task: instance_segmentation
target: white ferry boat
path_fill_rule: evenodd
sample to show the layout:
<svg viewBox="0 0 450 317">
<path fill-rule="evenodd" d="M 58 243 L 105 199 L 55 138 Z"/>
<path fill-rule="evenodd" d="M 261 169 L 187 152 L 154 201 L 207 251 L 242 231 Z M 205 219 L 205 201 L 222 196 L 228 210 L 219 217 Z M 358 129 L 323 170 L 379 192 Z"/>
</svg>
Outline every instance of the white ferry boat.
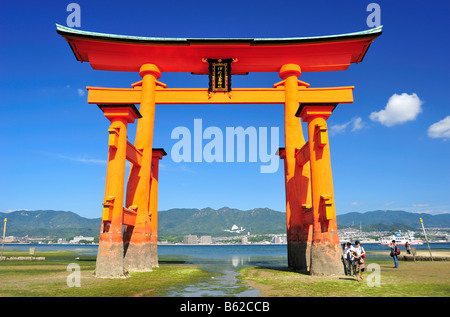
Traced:
<svg viewBox="0 0 450 317">
<path fill-rule="evenodd" d="M 405 245 L 407 241 L 410 245 L 422 245 L 424 241 L 415 238 L 412 232 L 407 232 L 409 233 L 403 236 L 400 232 L 395 235 L 394 235 L 387 237 L 382 237 L 381 240 L 381 245 L 388 245 L 393 241 L 391 240 L 395 240 L 396 245 Z"/>
</svg>

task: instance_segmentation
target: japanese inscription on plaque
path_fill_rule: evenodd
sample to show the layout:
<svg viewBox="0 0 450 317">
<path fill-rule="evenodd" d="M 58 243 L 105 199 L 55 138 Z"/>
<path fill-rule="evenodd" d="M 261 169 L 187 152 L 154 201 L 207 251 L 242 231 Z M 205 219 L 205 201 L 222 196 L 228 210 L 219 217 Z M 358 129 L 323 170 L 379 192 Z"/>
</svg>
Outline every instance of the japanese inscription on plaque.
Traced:
<svg viewBox="0 0 450 317">
<path fill-rule="evenodd" d="M 231 64 L 234 59 L 206 59 L 209 64 L 209 92 L 231 92 Z"/>
</svg>

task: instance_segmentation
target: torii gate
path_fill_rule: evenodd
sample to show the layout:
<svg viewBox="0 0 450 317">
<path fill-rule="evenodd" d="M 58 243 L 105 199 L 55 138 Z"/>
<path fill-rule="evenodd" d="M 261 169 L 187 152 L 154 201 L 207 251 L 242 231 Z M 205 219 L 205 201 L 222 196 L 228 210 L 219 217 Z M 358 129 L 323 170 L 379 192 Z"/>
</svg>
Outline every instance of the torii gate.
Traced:
<svg viewBox="0 0 450 317">
<path fill-rule="evenodd" d="M 88 87 L 88 103 L 98 105 L 111 122 L 109 130 L 109 151 L 102 226 L 95 275 L 99 277 L 123 277 L 130 271 L 150 271 L 157 263 L 157 194 L 158 162 L 166 154 L 163 149 L 152 148 L 156 104 L 284 104 L 285 124 L 285 147 L 279 150 L 280 158 L 284 159 L 285 178 L 288 255 L 288 265 L 297 270 L 305 270 L 314 275 L 328 275 L 343 274 L 342 252 L 337 231 L 329 146 L 326 120 L 338 104 L 353 102 L 353 86 L 345 87 L 310 88 L 308 84 L 297 79 L 304 72 L 347 70 L 350 64 L 362 61 L 370 45 L 382 32 L 381 27 L 361 32 L 338 35 L 313 37 L 253 39 L 200 39 L 140 37 L 88 32 L 57 25 L 57 32 L 67 40 L 78 61 L 89 62 L 93 69 L 102 70 L 139 72 L 142 80 L 133 84 L 131 88 L 110 88 Z M 190 72 L 194 74 L 209 74 L 210 86 L 204 89 L 170 88 L 158 81 L 163 72 Z M 272 88 L 231 88 L 231 76 L 250 72 L 278 72 L 283 81 L 274 84 Z M 137 132 L 134 146 L 127 141 L 127 124 L 132 123 L 138 118 Z M 125 160 L 132 162 L 125 195 Z M 308 123 L 308 143 L 304 137 L 300 120 Z M 139 111 L 134 104 L 140 104 Z M 123 224 L 126 228 L 122 234 Z"/>
</svg>

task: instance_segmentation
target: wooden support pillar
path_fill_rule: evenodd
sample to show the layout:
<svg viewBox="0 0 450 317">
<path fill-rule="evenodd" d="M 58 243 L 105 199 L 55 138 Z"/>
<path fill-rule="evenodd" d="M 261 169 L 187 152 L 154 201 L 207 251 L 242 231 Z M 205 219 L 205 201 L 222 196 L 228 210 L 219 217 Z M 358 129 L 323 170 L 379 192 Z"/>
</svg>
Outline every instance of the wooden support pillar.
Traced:
<svg viewBox="0 0 450 317">
<path fill-rule="evenodd" d="M 311 251 L 311 260 L 310 275 L 340 275 L 344 273 L 341 260 L 342 252 L 337 231 L 333 186 L 327 125 L 326 121 L 333 111 L 337 104 L 301 104 L 297 113 L 308 124 L 309 148 L 311 176 L 312 209 L 313 215 L 313 229 Z"/>
<path fill-rule="evenodd" d="M 279 148 L 276 154 L 277 155 L 284 161 L 284 165 L 285 181 L 285 188 L 286 190 L 287 186 L 287 163 L 285 159 L 286 157 L 286 153 L 285 148 Z M 286 202 L 287 202 L 287 191 L 285 190 Z"/>
<path fill-rule="evenodd" d="M 162 149 L 159 148 L 153 149 L 152 164 L 151 184 L 150 201 L 150 205 L 149 212 L 151 224 L 151 259 L 152 267 L 159 267 L 158 260 L 158 256 L 157 245 L 158 237 L 157 233 L 158 225 L 158 187 L 159 165 L 159 161 L 168 154 Z"/>
<path fill-rule="evenodd" d="M 286 203 L 287 236 L 288 258 L 288 265 L 298 270 L 308 270 L 309 263 L 308 229 L 304 225 L 304 212 L 302 205 L 310 203 L 310 177 L 309 162 L 302 166 L 296 164 L 295 150 L 302 148 L 305 143 L 300 118 L 296 117 L 295 115 L 299 105 L 299 91 L 309 86 L 309 84 L 299 81 L 298 78 L 302 72 L 298 65 L 290 64 L 286 64 L 281 67 L 279 74 L 283 81 L 274 85 L 279 86 L 284 85 L 285 91 L 285 148 L 284 152 L 285 168 Z"/>
<path fill-rule="evenodd" d="M 144 64 L 139 71 L 142 78 L 142 86 L 140 108 L 140 112 L 142 116 L 138 123 L 135 141 L 135 149 L 142 151 L 141 166 L 132 165 L 130 169 L 130 174 L 127 187 L 127 205 L 132 205 L 137 207 L 136 223 L 131 233 L 128 247 L 125 254 L 124 265 L 128 271 L 152 271 L 151 254 L 151 226 L 149 213 L 150 203 L 151 181 L 152 150 L 155 115 L 155 91 L 157 80 L 161 75 L 161 73 L 156 65 L 150 64 Z"/>
<path fill-rule="evenodd" d="M 140 115 L 134 105 L 99 105 L 105 115 L 111 122 L 109 129 L 109 146 L 105 193 L 103 208 L 102 224 L 96 265 L 95 276 L 102 278 L 121 278 L 126 276 L 127 272 L 124 268 L 123 263 L 123 254 L 124 252 L 122 231 L 123 219 L 124 189 L 127 142 L 127 124 L 135 121 Z"/>
</svg>

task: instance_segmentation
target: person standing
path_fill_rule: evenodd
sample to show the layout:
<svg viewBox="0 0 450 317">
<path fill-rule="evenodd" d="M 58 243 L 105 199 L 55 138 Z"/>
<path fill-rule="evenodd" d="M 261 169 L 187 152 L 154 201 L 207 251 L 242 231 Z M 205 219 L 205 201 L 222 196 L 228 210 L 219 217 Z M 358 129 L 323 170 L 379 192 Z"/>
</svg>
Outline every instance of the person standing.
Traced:
<svg viewBox="0 0 450 317">
<path fill-rule="evenodd" d="M 409 243 L 410 242 L 406 242 L 405 246 L 407 254 L 411 254 L 411 247 Z"/>
<path fill-rule="evenodd" d="M 395 243 L 395 240 L 391 240 L 393 241 L 389 244 L 390 249 L 391 249 L 390 254 L 391 258 L 392 256 L 394 260 L 394 268 L 398 268 L 398 259 L 397 257 L 399 252 L 398 248 Z"/>
<path fill-rule="evenodd" d="M 346 274 L 351 277 L 351 273 L 353 265 L 353 257 L 352 252 L 354 249 L 350 242 L 347 242 L 346 246 L 344 249 L 344 257 L 346 265 L 347 270 Z M 353 275 L 356 275 L 355 271 L 353 269 Z"/>
<path fill-rule="evenodd" d="M 355 246 L 352 252 L 354 260 L 353 259 L 354 267 L 354 273 L 356 273 L 357 282 L 358 281 L 363 280 L 363 273 L 365 269 L 365 260 L 364 260 L 366 256 L 364 248 L 361 246 L 359 240 L 355 241 Z"/>
</svg>

